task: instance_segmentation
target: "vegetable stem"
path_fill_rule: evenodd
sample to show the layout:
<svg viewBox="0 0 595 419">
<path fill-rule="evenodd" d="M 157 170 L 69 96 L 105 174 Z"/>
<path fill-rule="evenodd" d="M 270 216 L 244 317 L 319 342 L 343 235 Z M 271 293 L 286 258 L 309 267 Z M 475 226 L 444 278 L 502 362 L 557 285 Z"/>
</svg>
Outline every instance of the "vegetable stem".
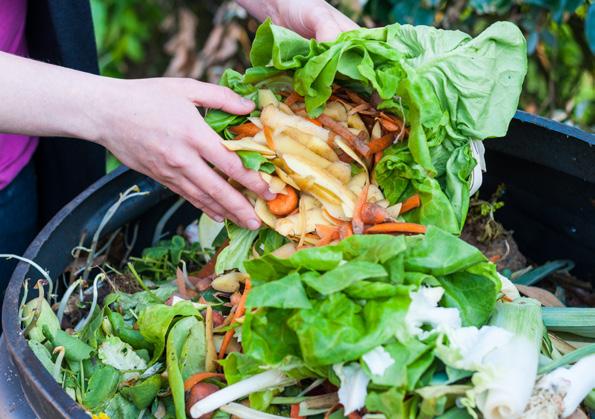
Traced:
<svg viewBox="0 0 595 419">
<path fill-rule="evenodd" d="M 190 409 L 190 415 L 194 418 L 198 418 L 223 406 L 236 400 L 243 398 L 252 393 L 264 390 L 273 387 L 286 386 L 294 381 L 290 379 L 280 370 L 268 370 L 268 371 L 258 374 L 224 388 L 208 396 L 194 404 Z M 241 417 L 245 418 L 248 416 L 240 415 Z M 271 417 L 277 418 L 276 415 Z"/>
</svg>

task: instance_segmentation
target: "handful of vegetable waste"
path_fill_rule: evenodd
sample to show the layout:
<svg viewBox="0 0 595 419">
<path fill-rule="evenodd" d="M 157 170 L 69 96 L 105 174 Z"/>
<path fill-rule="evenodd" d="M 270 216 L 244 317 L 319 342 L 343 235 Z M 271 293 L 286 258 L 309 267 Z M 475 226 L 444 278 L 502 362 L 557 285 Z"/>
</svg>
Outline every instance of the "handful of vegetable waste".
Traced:
<svg viewBox="0 0 595 419">
<path fill-rule="evenodd" d="M 253 197 L 256 210 L 262 221 L 282 234 L 304 243 L 321 244 L 356 233 L 371 232 L 423 233 L 423 227 L 403 223 L 434 225 L 454 234 L 460 234 L 468 210 L 470 189 L 476 190 L 481 181 L 481 169 L 485 168 L 479 140 L 504 135 L 516 109 L 526 69 L 526 48 L 524 36 L 514 24 L 503 22 L 493 24 L 475 39 L 459 31 L 446 31 L 423 26 L 391 25 L 384 28 L 355 30 L 341 35 L 333 42 L 317 43 L 267 21 L 258 29 L 250 55 L 253 66 L 242 75 L 227 69 L 221 83 L 258 102 L 258 110 L 246 118 L 215 110 L 207 113 L 206 121 L 225 137 L 224 146 L 238 153 L 246 168 L 261 171 L 271 190 L 280 196 L 268 204 Z"/>
<path fill-rule="evenodd" d="M 243 75 L 227 70 L 222 83 L 258 102 L 258 111 L 246 117 L 211 110 L 206 117 L 211 126 L 224 135 L 226 147 L 238 153 L 246 167 L 260 171 L 278 198 L 267 203 L 246 192 L 266 226 L 256 232 L 201 216 L 191 239 L 175 236 L 146 249 L 140 257 L 115 258 L 109 250 L 115 234 L 97 252 L 100 230 L 88 250 L 84 268 L 71 267 L 71 281 L 58 303 L 51 284 L 46 297 L 43 281 L 37 283 L 38 295 L 21 305 L 24 333 L 33 352 L 59 385 L 94 418 L 298 418 L 335 419 L 340 417 L 378 419 L 409 418 L 556 418 L 570 416 L 584 399 L 587 406 L 593 406 L 594 325 L 564 330 L 558 311 L 545 311 L 536 300 L 521 297 L 517 289 L 478 249 L 456 237 L 464 223 L 478 160 L 472 156 L 473 141 L 504 134 L 515 109 L 526 68 L 525 40 L 514 24 L 495 23 L 474 39 L 460 32 L 398 25 L 347 32 L 331 43 L 308 41 L 267 21 L 259 28 L 251 53 L 252 67 Z M 105 216 L 103 227 L 122 201 L 136 194 L 124 194 Z M 92 282 L 87 280 L 95 261 L 102 269 Z M 569 343 L 559 331 L 582 334 Z M 593 309 L 580 309 L 583 316 L 594 318 Z"/>
</svg>

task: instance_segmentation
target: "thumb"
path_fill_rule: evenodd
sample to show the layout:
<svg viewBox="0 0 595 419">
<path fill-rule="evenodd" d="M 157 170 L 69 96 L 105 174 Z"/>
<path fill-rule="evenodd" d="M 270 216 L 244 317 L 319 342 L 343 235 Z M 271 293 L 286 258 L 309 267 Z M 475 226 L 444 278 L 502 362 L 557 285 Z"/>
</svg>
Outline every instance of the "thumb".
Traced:
<svg viewBox="0 0 595 419">
<path fill-rule="evenodd" d="M 255 105 L 252 101 L 239 95 L 226 87 L 220 86 L 213 84 L 196 81 L 195 87 L 188 93 L 191 100 L 197 105 L 210 108 L 220 109 L 229 113 L 241 115 L 250 113 L 254 109 Z"/>
</svg>

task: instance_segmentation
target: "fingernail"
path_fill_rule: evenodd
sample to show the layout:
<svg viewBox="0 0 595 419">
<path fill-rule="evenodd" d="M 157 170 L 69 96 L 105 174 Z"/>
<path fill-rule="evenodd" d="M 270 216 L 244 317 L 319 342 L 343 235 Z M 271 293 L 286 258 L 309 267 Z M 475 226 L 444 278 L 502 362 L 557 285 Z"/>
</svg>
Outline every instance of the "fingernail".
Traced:
<svg viewBox="0 0 595 419">
<path fill-rule="evenodd" d="M 247 106 L 254 106 L 254 102 L 246 98 L 244 98 L 242 97 L 240 101 L 242 105 Z"/>
<path fill-rule="evenodd" d="M 249 229 L 254 230 L 258 229 L 260 227 L 260 223 L 259 221 L 255 219 L 250 219 L 252 220 L 248 220 L 248 221 L 246 224 Z"/>
<path fill-rule="evenodd" d="M 225 219 L 221 216 L 217 216 L 219 215 L 213 217 L 213 220 L 219 223 L 223 222 L 224 220 Z"/>
<path fill-rule="evenodd" d="M 269 191 L 267 191 L 264 196 L 266 200 L 271 200 L 275 198 L 276 196 L 277 195 Z"/>
</svg>

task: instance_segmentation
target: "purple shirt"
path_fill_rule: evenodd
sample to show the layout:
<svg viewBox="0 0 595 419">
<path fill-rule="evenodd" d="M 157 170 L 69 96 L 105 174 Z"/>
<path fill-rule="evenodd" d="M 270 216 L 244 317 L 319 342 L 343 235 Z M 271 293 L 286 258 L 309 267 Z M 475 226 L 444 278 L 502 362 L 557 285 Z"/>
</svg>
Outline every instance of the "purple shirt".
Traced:
<svg viewBox="0 0 595 419">
<path fill-rule="evenodd" d="M 27 8 L 27 0 L 0 0 L 0 51 L 6 52 L 22 56 L 27 56 L 27 50 L 25 38 L 25 24 Z M 33 137 L 0 133 L 0 190 L 7 186 L 29 162 L 36 148 L 38 139 Z"/>
</svg>

